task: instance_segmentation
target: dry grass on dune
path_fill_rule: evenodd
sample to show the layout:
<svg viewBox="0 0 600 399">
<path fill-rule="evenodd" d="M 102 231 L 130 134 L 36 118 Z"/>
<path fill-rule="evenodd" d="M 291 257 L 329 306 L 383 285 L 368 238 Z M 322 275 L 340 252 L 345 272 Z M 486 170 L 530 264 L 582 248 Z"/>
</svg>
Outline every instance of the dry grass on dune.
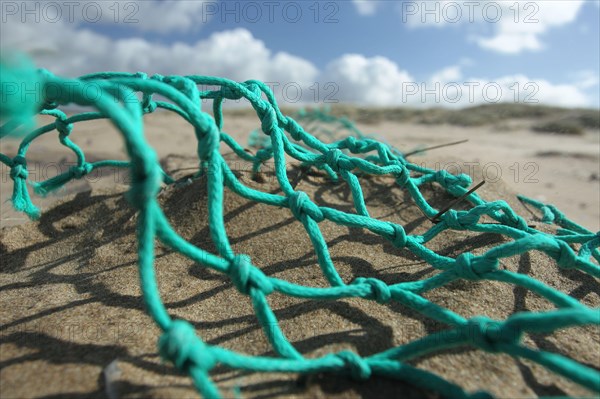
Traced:
<svg viewBox="0 0 600 399">
<path fill-rule="evenodd" d="M 585 130 L 600 131 L 600 111 L 596 109 L 577 108 L 573 109 L 543 105 L 511 103 L 485 104 L 457 109 L 444 108 L 374 107 L 357 106 L 341 104 L 330 104 L 329 113 L 334 116 L 344 117 L 362 124 L 372 125 L 387 122 L 411 123 L 427 125 L 451 125 L 465 127 L 490 126 L 504 126 L 507 120 L 516 120 L 533 121 L 530 125 L 530 129 L 536 132 L 575 135 L 582 135 Z M 228 116 L 235 117 L 247 117 L 253 115 L 254 111 L 248 107 L 241 109 L 230 109 L 225 111 Z M 283 113 L 293 115 L 298 108 L 284 108 Z"/>
</svg>

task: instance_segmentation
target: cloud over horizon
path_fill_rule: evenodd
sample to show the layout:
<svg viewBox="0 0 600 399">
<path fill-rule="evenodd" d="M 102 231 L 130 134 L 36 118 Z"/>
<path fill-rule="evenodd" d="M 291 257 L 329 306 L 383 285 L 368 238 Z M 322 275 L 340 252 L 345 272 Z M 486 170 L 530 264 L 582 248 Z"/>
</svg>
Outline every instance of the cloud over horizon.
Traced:
<svg viewBox="0 0 600 399">
<path fill-rule="evenodd" d="M 468 25 L 472 33 L 466 37 L 483 49 L 504 54 L 518 54 L 528 51 L 539 51 L 545 49 L 544 35 L 551 30 L 573 23 L 584 5 L 585 0 L 562 0 L 544 1 L 516 0 L 495 0 L 459 2 L 452 0 L 438 0 L 429 2 L 417 1 L 403 1 L 396 6 L 401 22 L 414 29 L 436 28 L 440 29 Z M 362 15 L 373 15 L 377 9 L 371 0 L 363 0 L 370 5 L 355 3 L 358 13 Z"/>
<path fill-rule="evenodd" d="M 244 27 L 216 32 L 205 38 L 191 43 L 176 41 L 169 43 L 158 43 L 142 37 L 112 38 L 78 24 L 54 23 L 21 24 L 16 17 L 1 26 L 3 49 L 14 48 L 29 54 L 39 67 L 47 68 L 55 74 L 73 77 L 102 70 L 143 71 L 149 74 L 199 74 L 225 77 L 237 81 L 257 79 L 277 85 L 276 92 L 283 101 L 289 100 L 309 102 L 328 100 L 375 106 L 399 106 L 404 105 L 416 107 L 437 106 L 459 107 L 491 102 L 531 102 L 571 107 L 588 106 L 594 103 L 585 90 L 599 85 L 592 71 L 582 71 L 567 83 L 556 83 L 519 73 L 494 77 L 464 77 L 463 65 L 449 65 L 424 78 L 416 79 L 416 74 L 386 57 L 347 53 L 331 59 L 323 68 L 318 68 L 311 61 L 287 52 L 275 52 Z M 303 91 L 300 99 L 293 89 L 287 99 L 281 88 L 292 83 Z M 171 10 L 176 15 L 184 9 Z M 317 97 L 314 90 L 321 90 Z M 569 20 L 568 16 L 563 16 L 562 20 Z"/>
</svg>

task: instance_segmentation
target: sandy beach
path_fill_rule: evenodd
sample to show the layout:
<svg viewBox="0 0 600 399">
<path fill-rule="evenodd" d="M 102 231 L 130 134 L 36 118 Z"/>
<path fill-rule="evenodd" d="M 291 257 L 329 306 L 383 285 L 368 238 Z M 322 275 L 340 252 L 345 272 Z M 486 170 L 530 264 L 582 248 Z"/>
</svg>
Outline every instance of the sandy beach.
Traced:
<svg viewBox="0 0 600 399">
<path fill-rule="evenodd" d="M 190 379 L 159 359 L 155 345 L 160 332 L 148 317 L 142 305 L 137 266 L 135 214 L 123 195 L 127 187 L 127 172 L 111 169 L 72 183 L 46 198 L 31 197 L 43 209 L 40 221 L 31 222 L 11 209 L 8 170 L 3 171 L 0 246 L 2 258 L 0 306 L 10 310 L 1 313 L 0 377 L 5 397 L 54 397 L 167 398 L 196 396 Z M 486 200 L 504 199 L 514 210 L 541 231 L 556 234 L 556 227 L 540 223 L 540 214 L 518 202 L 516 192 L 553 203 L 586 228 L 598 229 L 599 183 L 594 174 L 598 168 L 597 131 L 574 137 L 533 133 L 524 125 L 501 131 L 495 128 L 383 122 L 357 125 L 364 133 L 376 135 L 404 152 L 467 138 L 469 142 L 409 156 L 409 160 L 429 167 L 470 174 L 475 182 L 487 180 L 477 193 Z M 268 300 L 288 340 L 309 359 L 349 348 L 364 357 L 442 330 L 447 327 L 399 303 L 381 304 L 356 298 L 328 301 L 304 300 L 273 293 Z M 190 320 L 200 337 L 209 344 L 256 356 L 275 356 L 246 297 L 237 292 L 229 279 L 158 244 L 156 256 L 157 279 L 166 306 L 174 317 Z M 327 286 L 310 240 L 301 225 L 289 213 L 289 209 L 253 203 L 225 190 L 225 227 L 236 253 L 246 253 L 266 275 L 316 287 Z M 410 365 L 436 374 L 470 392 L 485 390 L 501 398 L 568 395 L 589 396 L 590 391 L 530 361 L 461 346 L 408 361 Z M 236 371 L 218 365 L 210 374 L 225 397 L 268 398 L 272 397 L 363 398 L 398 395 L 411 398 L 439 398 L 438 393 L 412 383 L 373 376 L 367 383 L 325 373 L 307 376 Z M 440 272 L 405 249 L 399 249 L 364 229 L 348 228 L 327 221 L 319 224 L 341 278 L 349 284 L 357 275 L 375 277 L 389 284 L 427 279 Z M 501 321 L 520 311 L 550 311 L 555 305 L 523 288 L 498 281 L 468 281 L 460 280 L 426 293 L 424 298 L 468 318 L 481 314 Z M 212 253 L 217 251 L 208 234 L 205 177 L 183 184 L 163 188 L 158 199 L 176 231 L 193 244 Z M 533 251 L 501 260 L 501 269 L 528 275 L 592 308 L 600 306 L 597 280 L 581 271 L 560 269 L 546 254 Z M 178 180 L 197 171 L 196 143 L 191 127 L 173 115 L 159 113 L 147 116 L 145 134 L 162 159 L 163 168 Z M 421 235 L 432 226 L 408 195 L 387 176 L 361 180 L 370 216 L 402 224 L 409 234 Z M 527 334 L 523 342 L 528 347 L 559 353 L 598 371 L 599 328 L 589 326 L 561 330 L 551 334 Z M 87 160 L 126 159 L 122 140 L 108 122 L 79 123 L 71 137 L 86 152 Z M 54 131 L 35 141 L 28 153 L 31 180 L 48 178 L 72 165 L 73 155 L 60 147 Z M 288 166 L 288 172 L 317 204 L 351 211 L 348 185 L 330 183 L 322 173 L 299 174 L 296 161 Z M 433 251 L 454 258 L 464 252 L 479 254 L 510 239 L 501 235 L 448 230 L 427 245 Z M 266 192 L 277 192 L 278 184 L 266 165 L 263 181 L 255 181 L 249 176 L 250 165 L 228 154 L 226 158 L 244 185 Z M 224 130 L 241 143 L 248 143 L 248 133 L 259 126 L 254 117 L 227 117 Z M 438 209 L 453 199 L 436 185 L 424 185 L 421 192 Z M 14 156 L 19 141 L 3 140 L 1 151 Z M 455 208 L 470 209 L 464 201 Z"/>
<path fill-rule="evenodd" d="M 525 119 L 507 119 L 500 128 L 494 125 L 469 127 L 445 124 L 431 125 L 385 121 L 373 124 L 358 123 L 357 127 L 364 133 L 383 140 L 406 153 L 420 148 L 463 140 L 469 142 L 410 156 L 409 161 L 436 169 L 445 169 L 453 174 L 464 173 L 469 174 L 475 168 L 481 168 L 487 182 L 503 181 L 517 193 L 555 205 L 575 221 L 594 231 L 600 230 L 600 133 L 596 130 L 587 130 L 581 135 L 567 135 L 533 132 L 530 128 L 536 121 Z M 175 115 L 163 112 L 145 116 L 145 134 L 161 158 L 169 155 L 194 156 L 196 152 L 196 140 L 192 128 Z M 90 161 L 106 159 L 127 160 L 121 137 L 107 121 L 80 122 L 71 137 L 85 152 Z M 32 180 L 47 179 L 67 170 L 75 160 L 73 154 L 58 143 L 57 132 L 52 132 L 36 140 L 28 152 L 28 167 Z M 46 206 L 66 194 L 95 187 L 109 187 L 114 183 L 127 181 L 124 171 L 100 170 L 77 182 L 73 182 L 63 190 L 44 199 L 33 196 L 35 202 Z M 246 146 L 250 132 L 260 127 L 259 119 L 249 114 L 225 119 L 224 131 Z M 2 226 L 24 222 L 23 216 L 15 213 L 6 201 L 11 196 L 12 186 L 8 168 L 2 165 Z M 12 156 L 18 148 L 18 141 L 9 139 L 0 143 L 0 151 Z M 430 154 L 442 160 L 433 164 L 426 164 L 424 154 Z M 52 122 L 51 118 L 39 117 L 39 125 Z M 229 150 L 222 144 L 222 151 Z"/>
</svg>

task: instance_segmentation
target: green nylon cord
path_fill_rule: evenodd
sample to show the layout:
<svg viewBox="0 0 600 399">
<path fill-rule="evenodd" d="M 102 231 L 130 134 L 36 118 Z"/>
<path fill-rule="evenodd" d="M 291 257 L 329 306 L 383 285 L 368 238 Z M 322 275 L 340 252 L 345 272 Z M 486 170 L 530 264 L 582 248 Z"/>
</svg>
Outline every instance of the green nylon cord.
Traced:
<svg viewBox="0 0 600 399">
<path fill-rule="evenodd" d="M 436 171 L 408 162 L 399 151 L 360 132 L 349 119 L 332 117 L 325 112 L 299 112 L 297 116 L 308 126 L 320 121 L 334 122 L 351 134 L 342 140 L 324 143 L 292 118 L 282 114 L 270 89 L 261 82 L 253 80 L 240 83 L 218 77 L 194 76 L 150 76 L 143 73 L 102 72 L 72 80 L 57 77 L 46 71 L 29 72 L 3 66 L 3 86 L 5 76 L 38 82 L 42 104 L 28 104 L 19 110 L 9 92 L 2 94 L 1 110 L 10 118 L 2 126 L 0 137 L 15 134 L 18 127 L 25 124 L 32 108 L 56 121 L 26 134 L 15 157 L 0 154 L 0 161 L 9 167 L 14 186 L 12 200 L 15 209 L 35 218 L 40 216 L 28 193 L 27 149 L 35 139 L 56 129 L 61 143 L 76 155 L 76 165 L 56 177 L 33 184 L 36 193 L 43 195 L 103 167 L 128 167 L 133 181 L 127 197 L 139 213 L 137 232 L 140 282 L 147 311 L 163 332 L 158 343 L 160 355 L 191 376 L 198 391 L 206 398 L 220 398 L 220 392 L 208 373 L 217 363 L 236 369 L 267 372 L 310 373 L 326 372 L 346 374 L 361 381 L 376 375 L 399 379 L 453 398 L 482 398 L 491 396 L 484 392 L 466 393 L 461 387 L 427 371 L 410 366 L 405 361 L 446 349 L 468 345 L 492 353 L 503 353 L 533 361 L 600 394 L 600 372 L 562 355 L 528 348 L 521 343 L 525 333 L 550 333 L 563 328 L 600 324 L 600 309 L 588 307 L 569 296 L 529 276 L 499 268 L 499 260 L 534 250 L 547 254 L 560 268 L 575 269 L 600 279 L 599 254 L 600 236 L 574 223 L 553 206 L 520 196 L 520 200 L 542 212 L 541 221 L 562 227 L 555 236 L 532 228 L 503 201 L 486 202 L 473 192 L 466 198 L 474 207 L 467 211 L 449 211 L 423 235 L 408 235 L 401 225 L 370 217 L 359 180 L 365 174 L 393 176 L 400 187 L 407 190 L 418 207 L 430 218 L 439 212 L 429 204 L 419 188 L 426 184 L 438 184 L 455 197 L 465 194 L 472 182 L 469 176 Z M 272 292 L 308 299 L 331 300 L 354 297 L 385 303 L 395 301 L 448 326 L 445 330 L 365 358 L 348 350 L 315 358 L 305 358 L 284 335 L 267 299 Z M 261 326 L 278 357 L 248 356 L 204 343 L 189 322 L 171 318 L 160 297 L 154 269 L 154 249 L 156 240 L 195 261 L 198 267 L 208 267 L 228 275 L 238 291 L 249 296 Z M 285 208 L 303 225 L 315 249 L 318 262 L 331 287 L 321 288 L 299 285 L 265 275 L 245 254 L 233 254 L 223 219 L 223 187 L 251 201 Z M 210 254 L 182 239 L 171 226 L 155 198 L 162 183 L 174 183 L 160 168 L 156 154 L 144 139 L 143 116 L 160 108 L 177 114 L 194 127 L 199 165 L 207 177 L 210 234 L 220 254 Z M 324 220 L 353 228 L 365 228 L 389 241 L 399 249 L 407 249 L 441 272 L 426 279 L 389 285 L 375 278 L 360 277 L 344 282 L 334 265 L 318 223 Z M 421 294 L 459 279 L 498 281 L 523 287 L 547 299 L 557 307 L 556 311 L 516 313 L 505 320 L 492 320 L 482 316 L 467 319 L 426 299 Z M 350 188 L 355 214 L 317 205 L 303 192 L 294 190 L 286 171 L 286 157 L 295 158 L 305 166 L 325 170 L 332 179 L 342 178 Z M 130 162 L 111 160 L 88 163 L 82 150 L 70 139 L 76 122 L 108 118 L 123 136 Z M 501 234 L 512 239 L 478 256 L 466 252 L 455 259 L 437 254 L 425 244 L 447 229 Z M 258 150 L 254 156 L 223 131 L 223 99 L 248 99 L 261 123 L 261 133 L 251 134 Z M 240 183 L 218 151 L 222 141 L 240 157 L 253 163 L 255 173 L 265 161 L 274 161 L 275 175 L 284 195 L 262 192 Z M 69 104 L 90 106 L 98 110 L 68 117 L 57 107 Z M 203 99 L 213 99 L 213 118 L 200 109 Z M 85 94 L 90 84 L 101 91 L 94 99 Z M 484 215 L 497 221 L 493 224 L 479 222 Z M 218 87 L 214 90 L 199 91 L 197 85 Z M 153 101 L 153 95 L 161 95 L 166 101 Z M 579 253 L 570 247 L 579 243 Z"/>
</svg>

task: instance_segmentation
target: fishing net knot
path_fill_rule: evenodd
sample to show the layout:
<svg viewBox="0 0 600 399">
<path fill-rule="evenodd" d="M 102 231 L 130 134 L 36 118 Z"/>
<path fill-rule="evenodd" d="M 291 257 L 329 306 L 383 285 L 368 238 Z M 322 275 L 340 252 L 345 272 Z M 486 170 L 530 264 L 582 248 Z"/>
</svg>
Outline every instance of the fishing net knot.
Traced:
<svg viewBox="0 0 600 399">
<path fill-rule="evenodd" d="M 458 211 L 451 209 L 444 213 L 441 217 L 448 227 L 455 230 L 464 230 L 468 229 L 474 225 L 479 221 L 479 216 L 465 211 Z"/>
<path fill-rule="evenodd" d="M 80 179 L 90 173 L 93 169 L 93 165 L 89 163 L 86 162 L 79 166 L 73 166 L 69 169 L 69 173 L 74 177 L 78 179 Z"/>
<path fill-rule="evenodd" d="M 25 157 L 19 155 L 13 158 L 12 162 L 13 162 L 10 172 L 10 176 L 12 180 L 21 179 L 26 180 L 29 174 L 27 169 Z"/>
<path fill-rule="evenodd" d="M 211 369 L 215 362 L 214 358 L 203 342 L 196 336 L 195 329 L 189 322 L 182 320 L 174 320 L 168 329 L 163 333 L 159 339 L 159 352 L 162 358 L 172 362 L 179 370 L 186 371 L 192 363 L 196 366 L 206 370 Z"/>
<path fill-rule="evenodd" d="M 343 154 L 341 150 L 340 150 L 336 148 L 330 150 L 325 153 L 325 160 L 326 164 L 330 166 L 333 170 L 339 170 L 344 168 L 344 165 L 340 162 L 342 158 Z"/>
<path fill-rule="evenodd" d="M 277 129 L 278 125 L 278 121 L 277 116 L 275 110 L 271 107 L 262 102 L 260 107 L 257 108 L 257 112 L 259 117 L 261 121 L 261 129 L 265 134 L 270 135 Z"/>
<path fill-rule="evenodd" d="M 260 99 L 261 98 L 263 93 L 260 86 L 254 80 L 251 80 L 243 82 L 243 84 L 246 88 L 249 91 L 255 96 Z M 239 98 L 243 97 L 243 95 L 241 91 L 236 88 L 234 90 L 239 93 Z"/>
<path fill-rule="evenodd" d="M 151 113 L 155 111 L 157 107 L 157 103 L 152 99 L 152 95 L 144 93 L 142 97 L 142 101 L 141 106 L 144 113 Z"/>
<path fill-rule="evenodd" d="M 351 351 L 345 351 L 341 351 L 333 355 L 339 359 L 343 362 L 345 367 L 347 367 L 349 372 L 353 379 L 360 380 L 366 380 L 370 377 L 372 372 L 370 367 L 366 360 L 362 358 L 357 354 Z"/>
<path fill-rule="evenodd" d="M 251 264 L 251 260 L 249 256 L 242 254 L 238 254 L 230 261 L 228 273 L 238 291 L 248 296 L 251 288 L 255 288 L 267 295 L 273 292 L 273 286 L 268 277 L 259 269 Z"/>
<path fill-rule="evenodd" d="M 73 129 L 73 124 L 69 123 L 67 123 L 66 117 L 62 114 L 61 117 L 56 118 L 55 122 L 56 128 L 59 133 L 59 137 L 62 141 L 63 140 L 71 134 Z"/>
<path fill-rule="evenodd" d="M 479 280 L 485 277 L 485 274 L 497 270 L 499 264 L 498 259 L 484 256 L 480 257 L 477 257 L 470 253 L 463 253 L 456 258 L 455 267 L 453 270 L 458 277 L 469 280 Z"/>
<path fill-rule="evenodd" d="M 320 209 L 316 204 L 312 202 L 306 193 L 301 191 L 296 191 L 289 196 L 288 201 L 289 207 L 296 219 L 301 220 L 305 214 L 310 217 L 317 222 L 320 222 L 324 220 L 324 216 L 322 211 Z"/>
<path fill-rule="evenodd" d="M 401 168 L 401 172 L 395 174 L 396 179 L 395 179 L 400 188 L 404 188 L 408 183 L 410 180 L 410 172 L 407 168 L 402 165 L 397 161 Z"/>
<path fill-rule="evenodd" d="M 188 78 L 181 76 L 175 75 L 171 75 L 163 78 L 163 82 L 168 84 L 175 88 L 184 94 L 195 104 L 199 103 L 200 98 L 197 86 L 195 82 Z"/>
<path fill-rule="evenodd" d="M 519 342 L 522 335 L 521 331 L 512 327 L 506 325 L 505 323 L 490 319 L 484 316 L 477 316 L 470 319 L 466 325 L 466 331 L 467 337 L 472 344 L 481 349 L 492 353 L 502 351 L 501 346 L 504 344 L 515 344 Z"/>
<path fill-rule="evenodd" d="M 408 238 L 404 228 L 400 225 L 395 223 L 389 223 L 393 230 L 393 233 L 388 237 L 392 242 L 393 245 L 398 248 L 403 248 L 406 246 Z"/>
<path fill-rule="evenodd" d="M 353 153 L 359 153 L 364 152 L 367 148 L 369 143 L 364 140 L 357 140 L 354 136 L 350 136 L 345 139 L 345 144 L 348 149 Z"/>
<path fill-rule="evenodd" d="M 507 213 L 509 225 L 520 230 L 522 230 L 526 231 L 528 228 L 528 224 L 526 220 L 520 216 L 517 215 L 513 213 Z"/>
<path fill-rule="evenodd" d="M 358 277 L 351 283 L 354 285 L 360 285 L 365 284 L 369 286 L 371 290 L 371 294 L 366 298 L 371 299 L 375 299 L 378 303 L 383 304 L 389 302 L 392 298 L 390 289 L 388 285 L 379 279 L 373 278 Z"/>
<path fill-rule="evenodd" d="M 434 173 L 433 176 L 434 181 L 435 181 L 444 187 L 448 189 L 454 189 L 458 187 L 467 188 L 472 184 L 472 180 L 469 175 L 463 174 L 458 175 L 454 175 L 443 169 Z"/>
<path fill-rule="evenodd" d="M 561 240 L 557 240 L 559 247 L 559 258 L 557 262 L 560 267 L 564 269 L 572 269 L 578 267 L 579 259 L 575 252 L 571 248 L 568 243 Z"/>
<path fill-rule="evenodd" d="M 230 87 L 222 87 L 218 92 L 220 97 L 231 100 L 237 100 L 241 98 L 242 98 L 242 94 L 240 91 Z"/>
<path fill-rule="evenodd" d="M 553 205 L 542 205 L 541 209 L 543 213 L 542 221 L 545 223 L 551 223 L 560 224 L 565 219 L 565 215 Z"/>
</svg>

